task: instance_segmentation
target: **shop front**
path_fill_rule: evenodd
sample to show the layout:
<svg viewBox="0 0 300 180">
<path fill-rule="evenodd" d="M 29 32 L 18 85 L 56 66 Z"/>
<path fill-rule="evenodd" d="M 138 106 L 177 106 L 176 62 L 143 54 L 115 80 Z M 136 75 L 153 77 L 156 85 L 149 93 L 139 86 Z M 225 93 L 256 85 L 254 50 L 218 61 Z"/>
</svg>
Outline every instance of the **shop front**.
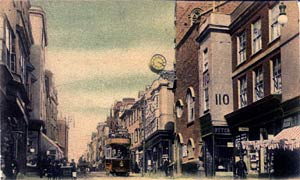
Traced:
<svg viewBox="0 0 300 180">
<path fill-rule="evenodd" d="M 244 160 L 248 169 L 248 173 L 254 175 L 262 177 L 268 177 L 271 171 L 272 171 L 271 166 L 269 159 L 273 158 L 272 152 L 267 148 L 263 147 L 258 150 L 255 148 L 251 148 L 247 149 L 243 148 L 243 145 L 248 142 L 262 141 L 271 139 L 280 132 L 282 123 L 283 111 L 281 104 L 281 95 L 270 95 L 243 108 L 237 110 L 225 116 L 226 119 L 233 137 L 233 144 L 234 148 L 233 152 L 234 164 L 239 160 L 239 157 L 243 157 Z"/>
<path fill-rule="evenodd" d="M 41 134 L 44 129 L 44 127 L 45 125 L 43 120 L 36 120 L 31 119 L 30 121 L 29 119 L 28 137 L 27 148 L 27 160 L 26 164 L 28 171 L 35 171 L 38 166 L 40 160 L 41 162 L 41 154 L 42 156 L 41 149 Z"/>
<path fill-rule="evenodd" d="M 165 160 L 168 160 L 173 162 L 173 138 L 172 134 L 168 131 L 164 130 L 157 130 L 157 131 L 147 138 L 145 142 L 145 150 L 146 148 L 145 155 L 146 171 L 148 172 L 157 173 L 163 171 L 164 169 L 163 165 Z"/>
<path fill-rule="evenodd" d="M 264 170 L 265 173 L 267 173 L 268 177 L 299 177 L 300 173 L 299 171 L 300 167 L 300 127 L 298 124 L 297 126 L 291 127 L 284 129 L 274 137 L 272 139 L 259 141 L 246 141 L 242 142 L 242 149 L 248 153 L 250 157 L 250 169 Z"/>
<path fill-rule="evenodd" d="M 47 157 L 52 159 L 53 160 L 58 160 L 64 158 L 64 153 L 58 145 L 52 140 L 43 133 L 41 133 L 41 152 L 47 156 Z"/>
<path fill-rule="evenodd" d="M 202 155 L 204 163 L 205 175 L 208 176 L 231 176 L 233 169 L 233 158 L 232 160 L 233 151 L 232 138 L 230 130 L 228 126 L 214 126 L 210 114 L 207 114 L 201 118 L 200 118 L 202 138 L 203 143 L 202 148 Z"/>
</svg>

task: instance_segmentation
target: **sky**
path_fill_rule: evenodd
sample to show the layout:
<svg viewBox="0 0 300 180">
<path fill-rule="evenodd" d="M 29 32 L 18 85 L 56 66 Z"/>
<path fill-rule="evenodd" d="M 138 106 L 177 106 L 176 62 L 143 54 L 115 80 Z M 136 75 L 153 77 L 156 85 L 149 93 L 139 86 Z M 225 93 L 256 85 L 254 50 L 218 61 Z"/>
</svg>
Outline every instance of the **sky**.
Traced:
<svg viewBox="0 0 300 180">
<path fill-rule="evenodd" d="M 159 76 L 149 71 L 148 64 L 152 56 L 157 53 L 165 56 L 167 60 L 167 68 L 172 68 L 174 59 L 174 39 L 175 35 L 174 20 L 174 1 L 143 0 L 128 1 L 115 1 L 107 0 L 103 1 L 89 0 L 90 1 L 76 0 L 61 1 L 55 0 L 34 0 L 31 5 L 38 5 L 42 7 L 46 13 L 47 25 L 48 45 L 46 55 L 46 68 L 53 72 L 58 93 L 59 103 L 59 118 L 62 115 L 73 121 L 70 123 L 69 142 L 69 158 L 73 158 L 78 159 L 81 154 L 87 149 L 87 144 L 90 140 L 92 131 L 96 131 L 97 124 L 106 120 L 110 108 L 115 101 L 120 100 L 125 97 L 132 97 L 137 98 L 138 91 L 144 89 L 146 85 L 149 85 Z"/>
</svg>

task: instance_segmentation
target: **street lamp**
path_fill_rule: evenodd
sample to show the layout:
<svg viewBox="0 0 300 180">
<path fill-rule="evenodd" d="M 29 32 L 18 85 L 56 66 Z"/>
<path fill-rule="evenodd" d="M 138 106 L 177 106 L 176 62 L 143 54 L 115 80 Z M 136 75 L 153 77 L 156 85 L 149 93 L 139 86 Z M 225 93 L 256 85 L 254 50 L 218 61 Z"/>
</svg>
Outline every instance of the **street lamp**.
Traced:
<svg viewBox="0 0 300 180">
<path fill-rule="evenodd" d="M 287 24 L 288 20 L 286 12 L 285 13 L 286 6 L 282 1 L 280 5 L 279 6 L 279 8 L 280 12 L 278 18 L 278 23 L 283 26 Z"/>
</svg>

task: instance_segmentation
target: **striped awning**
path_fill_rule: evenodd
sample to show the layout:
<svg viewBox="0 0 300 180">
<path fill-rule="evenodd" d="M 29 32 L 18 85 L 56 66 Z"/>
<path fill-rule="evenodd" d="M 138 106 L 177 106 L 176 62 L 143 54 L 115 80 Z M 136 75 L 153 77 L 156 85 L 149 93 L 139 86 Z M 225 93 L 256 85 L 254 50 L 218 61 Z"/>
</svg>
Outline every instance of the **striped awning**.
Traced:
<svg viewBox="0 0 300 180">
<path fill-rule="evenodd" d="M 242 144 L 242 148 L 245 149 L 256 149 L 258 150 L 262 148 L 274 149 L 278 149 L 291 150 L 291 151 L 300 149 L 300 126 L 294 126 L 296 127 L 291 127 L 283 130 L 279 133 L 272 139 L 267 140 L 249 141 L 243 141 Z"/>
<path fill-rule="evenodd" d="M 300 126 L 294 126 L 296 127 L 292 127 L 285 129 L 284 129 L 278 134 L 274 137 L 274 140 L 298 140 L 296 139 L 300 140 Z"/>
</svg>

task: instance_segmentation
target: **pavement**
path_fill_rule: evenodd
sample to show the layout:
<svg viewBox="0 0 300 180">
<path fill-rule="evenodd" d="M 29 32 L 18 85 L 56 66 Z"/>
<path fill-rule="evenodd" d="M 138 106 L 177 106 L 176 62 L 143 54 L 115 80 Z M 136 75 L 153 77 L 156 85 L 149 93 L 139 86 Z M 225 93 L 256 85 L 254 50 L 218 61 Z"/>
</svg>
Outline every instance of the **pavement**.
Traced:
<svg viewBox="0 0 300 180">
<path fill-rule="evenodd" d="M 171 177 L 165 177 L 161 175 L 145 174 L 144 178 L 143 176 L 142 178 L 141 174 L 136 174 L 132 173 L 127 177 L 111 176 L 107 176 L 106 177 L 105 172 L 91 172 L 85 176 L 81 175 L 78 176 L 77 180 L 85 180 L 83 179 L 92 180 L 116 180 L 133 179 L 140 180 L 138 179 L 147 180 L 151 180 L 156 179 L 165 180 L 163 179 L 170 180 L 168 179 L 183 180 L 187 179 L 190 180 L 211 180 L 209 179 L 218 180 L 234 180 L 234 178 L 232 177 L 215 177 L 211 178 L 203 177 L 191 176 Z M 41 179 L 40 177 L 30 174 L 32 175 L 22 175 L 18 176 L 18 180 L 47 180 L 49 179 L 45 177 Z M 270 178 L 264 178 L 248 177 L 247 180 L 266 180 Z M 300 180 L 300 176 L 299 178 L 295 178 L 287 179 L 290 180 Z M 71 180 L 71 178 L 64 178 L 61 180 Z M 283 180 L 288 180 L 286 179 L 282 179 Z M 276 179 L 276 180 L 280 180 L 280 179 Z"/>
</svg>

